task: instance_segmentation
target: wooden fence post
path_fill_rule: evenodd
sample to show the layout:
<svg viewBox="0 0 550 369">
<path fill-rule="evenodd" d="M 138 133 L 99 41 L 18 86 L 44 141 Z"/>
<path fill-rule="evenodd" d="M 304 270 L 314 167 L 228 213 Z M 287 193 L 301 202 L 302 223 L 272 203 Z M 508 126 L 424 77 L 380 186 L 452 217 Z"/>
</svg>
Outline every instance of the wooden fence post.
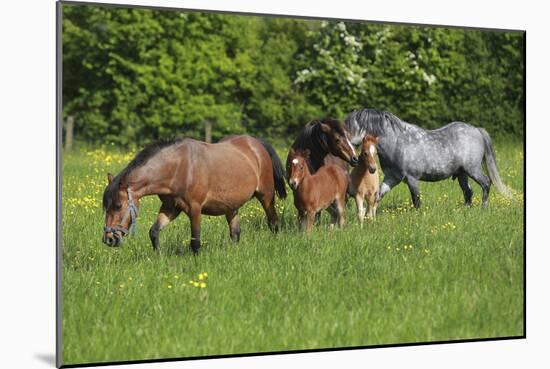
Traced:
<svg viewBox="0 0 550 369">
<path fill-rule="evenodd" d="M 64 147 L 66 151 L 71 151 L 73 146 L 73 140 L 74 120 L 74 115 L 73 117 L 72 115 L 67 117 L 67 119 L 65 123 L 65 143 Z"/>
<path fill-rule="evenodd" d="M 210 143 L 212 142 L 212 122 L 209 120 L 205 120 L 204 122 L 205 138 L 205 142 Z"/>
</svg>

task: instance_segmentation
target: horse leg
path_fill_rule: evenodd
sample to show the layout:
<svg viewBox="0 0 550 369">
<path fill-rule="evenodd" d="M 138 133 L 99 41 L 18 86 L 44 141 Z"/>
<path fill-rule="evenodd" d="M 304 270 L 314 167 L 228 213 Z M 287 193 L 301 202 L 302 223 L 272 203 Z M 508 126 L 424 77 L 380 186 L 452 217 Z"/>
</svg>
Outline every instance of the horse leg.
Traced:
<svg viewBox="0 0 550 369">
<path fill-rule="evenodd" d="M 368 207 L 367 218 L 372 220 L 374 218 L 377 200 L 377 191 L 369 191 L 367 195 L 368 203 Z"/>
<path fill-rule="evenodd" d="M 478 168 L 474 171 L 467 174 L 476 182 L 481 186 L 483 192 L 482 199 L 482 206 L 487 209 L 488 203 L 488 199 L 491 182 L 491 180 L 486 176 L 485 176 L 481 170 L 481 168 Z"/>
<path fill-rule="evenodd" d="M 420 193 L 417 179 L 410 177 L 408 177 L 405 179 L 409 189 L 414 207 L 417 209 L 419 208 L 421 204 L 420 199 Z"/>
<path fill-rule="evenodd" d="M 344 216 L 345 210 L 345 196 L 344 194 L 344 199 L 340 198 L 336 200 L 337 217 L 338 223 L 339 228 L 343 228 L 345 225 L 345 220 Z"/>
<path fill-rule="evenodd" d="M 336 201 L 332 203 L 331 204 L 326 210 L 330 215 L 330 229 L 333 230 L 338 220 L 338 211 L 336 203 Z M 320 212 L 316 214 L 318 215 L 321 213 Z"/>
<path fill-rule="evenodd" d="M 201 245 L 200 238 L 200 233 L 201 211 L 201 206 L 191 206 L 188 216 L 189 216 L 191 225 L 191 236 L 190 247 L 194 254 L 197 254 L 199 250 Z"/>
<path fill-rule="evenodd" d="M 173 220 L 180 214 L 181 210 L 175 207 L 174 201 L 163 200 L 161 207 L 160 207 L 156 222 L 152 226 L 149 231 L 149 235 L 154 251 L 160 252 L 159 245 L 159 237 L 160 231 L 164 228 Z"/>
<path fill-rule="evenodd" d="M 463 172 L 457 176 L 459 184 L 463 192 L 464 197 L 465 205 L 471 206 L 473 192 L 471 187 L 468 182 L 468 176 L 467 174 Z"/>
<path fill-rule="evenodd" d="M 321 221 L 321 212 L 317 212 L 315 215 L 315 218 L 314 222 L 317 226 L 320 225 Z"/>
<path fill-rule="evenodd" d="M 256 194 L 256 197 L 260 202 L 266 214 L 268 221 L 268 225 L 270 229 L 273 233 L 277 233 L 279 229 L 279 222 L 275 207 L 275 194 L 272 190 L 270 194 L 266 193 L 260 193 Z"/>
<path fill-rule="evenodd" d="M 377 201 L 380 201 L 382 198 L 384 196 L 394 187 L 402 181 L 392 176 L 387 176 L 387 174 L 384 178 L 383 182 L 380 186 L 378 193 L 378 197 Z"/>
<path fill-rule="evenodd" d="M 239 216 L 237 210 L 226 213 L 226 218 L 229 226 L 230 236 L 233 242 L 238 242 L 240 238 L 240 221 Z"/>
<path fill-rule="evenodd" d="M 355 196 L 355 200 L 357 207 L 358 215 L 358 219 L 362 228 L 363 225 L 364 217 L 365 217 L 365 213 L 364 200 L 363 195 L 358 192 L 357 192 Z"/>
<path fill-rule="evenodd" d="M 306 217 L 304 212 L 300 210 L 298 210 L 298 226 L 301 231 L 305 231 L 306 225 Z"/>
<path fill-rule="evenodd" d="M 306 213 L 306 232 L 309 233 L 312 231 L 313 227 L 314 220 L 315 216 L 315 212 L 311 210 L 308 210 Z"/>
<path fill-rule="evenodd" d="M 378 191 L 376 191 L 374 195 L 372 207 L 372 211 L 373 219 L 376 215 L 377 209 L 378 203 L 379 205 L 379 200 Z"/>
</svg>

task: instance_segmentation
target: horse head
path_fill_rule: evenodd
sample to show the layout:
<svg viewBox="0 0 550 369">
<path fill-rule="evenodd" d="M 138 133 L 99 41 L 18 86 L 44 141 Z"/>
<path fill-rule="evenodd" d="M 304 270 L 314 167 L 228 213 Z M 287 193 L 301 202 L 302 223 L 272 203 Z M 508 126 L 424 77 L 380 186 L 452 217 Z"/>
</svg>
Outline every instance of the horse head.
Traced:
<svg viewBox="0 0 550 369">
<path fill-rule="evenodd" d="M 377 166 L 375 156 L 377 152 L 376 146 L 380 138 L 370 135 L 366 135 L 362 141 L 362 145 L 361 160 L 370 173 L 372 174 L 376 172 Z"/>
<path fill-rule="evenodd" d="M 109 246 L 120 246 L 124 236 L 135 232 L 136 219 L 139 207 L 139 201 L 133 197 L 131 190 L 126 185 L 124 189 L 119 178 L 115 178 L 110 174 L 108 174 L 108 184 L 104 192 L 103 201 L 103 206 L 106 213 L 103 240 L 104 243 Z"/>
<path fill-rule="evenodd" d="M 319 125 L 321 133 L 321 144 L 323 148 L 333 155 L 339 157 L 347 162 L 354 167 L 359 164 L 358 157 L 350 140 L 350 134 L 343 122 L 336 119 L 327 118 L 319 122 Z"/>
<path fill-rule="evenodd" d="M 310 154 L 310 150 L 296 151 L 291 148 L 289 156 L 291 165 L 290 164 L 289 177 L 289 184 L 292 189 L 296 190 L 304 178 L 309 172 L 307 162 L 307 160 Z"/>
</svg>

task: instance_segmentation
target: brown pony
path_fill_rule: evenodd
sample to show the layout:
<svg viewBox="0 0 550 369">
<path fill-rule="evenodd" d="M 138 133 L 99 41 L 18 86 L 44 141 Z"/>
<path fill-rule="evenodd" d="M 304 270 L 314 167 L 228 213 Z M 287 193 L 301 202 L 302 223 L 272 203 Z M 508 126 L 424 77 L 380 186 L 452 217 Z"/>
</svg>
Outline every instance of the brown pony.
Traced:
<svg viewBox="0 0 550 369">
<path fill-rule="evenodd" d="M 346 192 L 348 185 L 348 174 L 340 167 L 336 165 L 325 165 L 319 168 L 316 173 L 312 175 L 307 164 L 307 160 L 310 154 L 309 150 L 301 151 L 296 151 L 291 148 L 289 156 L 291 165 L 290 164 L 289 182 L 294 194 L 294 204 L 298 211 L 298 220 L 300 228 L 309 232 L 311 231 L 316 214 L 322 210 L 327 209 L 331 215 L 331 223 L 334 227 L 337 221 L 340 227 L 344 227 L 344 213 L 346 196 Z"/>
<path fill-rule="evenodd" d="M 362 150 L 359 161 L 359 165 L 351 171 L 351 184 L 352 192 L 355 196 L 355 200 L 358 208 L 358 217 L 362 226 L 365 216 L 364 199 L 367 198 L 368 208 L 367 218 L 371 219 L 375 217 L 378 203 L 379 183 L 379 174 L 377 169 L 377 165 L 375 157 L 377 149 L 378 138 L 367 134 L 362 141 Z"/>
<path fill-rule="evenodd" d="M 278 229 L 278 219 L 275 209 L 275 192 L 282 198 L 286 197 L 284 178 L 285 174 L 280 160 L 270 144 L 250 136 L 230 136 L 215 144 L 211 144 L 187 138 L 154 144 L 141 151 L 117 177 L 108 174 L 109 183 L 103 195 L 103 207 L 106 213 L 103 242 L 110 246 L 118 246 L 130 230 L 134 231 L 140 198 L 150 195 L 158 195 L 161 201 L 161 206 L 156 220 L 149 232 L 154 251 L 159 251 L 159 232 L 182 212 L 186 212 L 191 221 L 191 238 L 190 247 L 194 253 L 198 252 L 200 245 L 200 229 L 201 215 L 225 215 L 229 226 L 231 240 L 238 241 L 240 236 L 238 209 L 254 196 L 259 200 L 265 211 L 270 229 L 275 233 Z"/>
</svg>

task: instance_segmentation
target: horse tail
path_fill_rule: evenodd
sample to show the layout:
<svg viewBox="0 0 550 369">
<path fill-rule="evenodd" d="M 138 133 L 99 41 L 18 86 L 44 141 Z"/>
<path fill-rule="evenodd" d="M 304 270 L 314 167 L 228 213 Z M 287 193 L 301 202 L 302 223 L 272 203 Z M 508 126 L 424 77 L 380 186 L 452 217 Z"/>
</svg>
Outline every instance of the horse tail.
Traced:
<svg viewBox="0 0 550 369">
<path fill-rule="evenodd" d="M 488 173 L 491 180 L 495 185 L 498 191 L 503 195 L 508 198 L 512 197 L 512 190 L 503 183 L 499 174 L 497 167 L 495 154 L 490 136 L 486 130 L 482 128 L 478 128 L 482 135 L 484 143 L 484 158 Z"/>
<path fill-rule="evenodd" d="M 276 192 L 281 199 L 285 199 L 287 195 L 285 183 L 285 171 L 282 164 L 280 159 L 272 146 L 267 142 L 261 139 L 259 140 L 263 146 L 268 152 L 272 162 L 273 174 Z"/>
</svg>

